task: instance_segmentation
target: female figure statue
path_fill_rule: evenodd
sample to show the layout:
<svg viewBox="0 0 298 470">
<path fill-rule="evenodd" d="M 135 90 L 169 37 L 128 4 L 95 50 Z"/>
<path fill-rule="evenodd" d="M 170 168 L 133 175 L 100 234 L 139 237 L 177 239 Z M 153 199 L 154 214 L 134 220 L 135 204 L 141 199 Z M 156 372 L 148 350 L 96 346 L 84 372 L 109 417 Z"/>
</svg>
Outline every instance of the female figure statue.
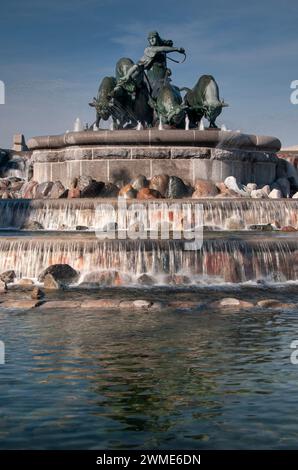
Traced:
<svg viewBox="0 0 298 470">
<path fill-rule="evenodd" d="M 147 75 L 151 89 L 151 95 L 154 99 L 156 97 L 160 88 L 172 73 L 167 67 L 167 58 L 166 54 L 172 52 L 177 52 L 185 55 L 185 49 L 173 47 L 173 41 L 161 39 L 157 31 L 153 32 L 150 32 L 148 36 L 149 46 L 145 48 L 143 57 L 129 69 L 126 75 L 119 80 L 117 86 L 120 86 L 126 83 L 131 79 L 133 79 L 139 76 L 141 72 L 147 71 Z"/>
</svg>

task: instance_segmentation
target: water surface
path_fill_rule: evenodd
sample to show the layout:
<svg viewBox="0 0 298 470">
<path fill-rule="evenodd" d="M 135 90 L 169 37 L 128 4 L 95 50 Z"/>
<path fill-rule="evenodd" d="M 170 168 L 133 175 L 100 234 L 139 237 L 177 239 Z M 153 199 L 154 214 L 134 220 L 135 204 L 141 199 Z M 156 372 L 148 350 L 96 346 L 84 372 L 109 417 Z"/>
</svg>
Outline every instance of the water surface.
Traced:
<svg viewBox="0 0 298 470">
<path fill-rule="evenodd" d="M 6 364 L 0 367 L 0 400 L 1 406 L 0 449 L 137 449 L 148 448 L 155 449 L 274 448 L 282 449 L 297 448 L 298 436 L 298 366 L 290 363 L 290 343 L 298 337 L 298 310 L 262 310 L 256 308 L 252 311 L 219 312 L 208 310 L 168 310 L 152 313 L 114 311 L 98 312 L 81 310 L 38 312 L 0 312 L 0 337 L 6 344 Z M 247 300 L 274 297 L 287 302 L 298 301 L 297 286 L 275 289 L 251 287 L 234 289 L 232 293 L 204 288 L 196 290 L 130 290 L 112 289 L 101 292 L 100 296 L 112 296 L 182 300 L 208 300 L 230 295 Z M 86 292 L 68 294 L 73 298 L 86 296 Z M 99 293 L 89 291 L 88 296 L 98 297 Z"/>
</svg>

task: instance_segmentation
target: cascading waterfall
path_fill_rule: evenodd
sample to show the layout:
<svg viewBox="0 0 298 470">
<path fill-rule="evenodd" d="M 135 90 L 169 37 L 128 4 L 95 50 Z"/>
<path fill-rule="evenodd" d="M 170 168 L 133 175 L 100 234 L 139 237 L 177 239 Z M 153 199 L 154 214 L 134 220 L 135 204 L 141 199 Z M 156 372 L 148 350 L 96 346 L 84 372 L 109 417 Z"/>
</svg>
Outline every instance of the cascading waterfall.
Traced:
<svg viewBox="0 0 298 470">
<path fill-rule="evenodd" d="M 53 240 L 49 237 L 37 237 L 31 240 L 11 237 L 7 237 L 0 242 L 0 272 L 11 269 L 15 270 L 18 277 L 26 277 L 35 279 L 47 266 L 58 263 L 66 263 L 81 272 L 81 282 L 86 275 L 93 273 L 107 271 L 119 271 L 118 284 L 125 284 L 134 283 L 139 275 L 143 273 L 152 274 L 158 283 L 163 281 L 167 275 L 186 274 L 194 283 L 217 282 L 228 282 L 235 283 L 253 280 L 280 281 L 298 280 L 298 268 L 295 260 L 298 256 L 298 241 L 291 239 L 251 239 L 246 240 L 223 238 L 205 240 L 201 249 L 195 251 L 187 249 L 183 241 L 137 240 L 116 240 L 100 241 L 96 239 L 90 239 L 82 240 L 72 237 L 60 240 Z"/>
<path fill-rule="evenodd" d="M 60 200 L 0 200 L 0 228 L 21 228 L 26 221 L 30 220 L 39 222 L 47 230 L 73 230 L 78 226 L 85 226 L 92 230 L 102 227 L 110 221 L 110 213 L 104 206 L 113 205 L 117 211 L 117 199 L 82 199 L 72 200 L 62 199 Z M 243 222 L 243 228 L 247 228 L 251 225 L 274 223 L 281 226 L 290 225 L 298 228 L 298 200 L 273 200 L 229 199 L 220 200 L 214 199 L 188 200 L 173 200 L 168 203 L 167 200 L 163 200 L 163 204 L 169 204 L 167 215 L 163 209 L 163 218 L 171 221 L 171 204 L 179 203 L 187 207 L 191 211 L 196 203 L 203 207 L 204 225 L 223 230 L 227 229 L 227 220 L 232 218 Z M 160 210 L 160 202 L 150 202 L 150 214 L 153 219 Z M 133 221 L 134 215 L 128 211 L 127 216 L 129 226 Z M 127 202 L 128 207 L 137 201 Z M 137 203 L 148 204 L 145 200 Z"/>
</svg>

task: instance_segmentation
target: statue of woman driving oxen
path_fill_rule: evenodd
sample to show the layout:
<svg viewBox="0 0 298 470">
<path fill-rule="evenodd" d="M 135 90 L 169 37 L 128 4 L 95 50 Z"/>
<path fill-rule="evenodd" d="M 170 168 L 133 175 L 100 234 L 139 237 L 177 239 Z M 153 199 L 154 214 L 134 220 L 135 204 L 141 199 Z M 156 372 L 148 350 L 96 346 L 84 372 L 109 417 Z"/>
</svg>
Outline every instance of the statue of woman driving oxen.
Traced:
<svg viewBox="0 0 298 470">
<path fill-rule="evenodd" d="M 219 93 L 217 84 L 212 76 L 203 75 L 192 90 L 185 88 L 180 89 L 171 83 L 171 72 L 167 65 L 167 53 L 177 52 L 185 55 L 185 49 L 173 47 L 173 41 L 162 39 L 156 31 L 148 34 L 149 46 L 145 48 L 143 56 L 135 65 L 131 59 L 123 58 L 118 61 L 116 67 L 116 77 L 105 77 L 101 82 L 97 96 L 90 105 L 96 107 L 96 126 L 99 127 L 100 120 L 112 117 L 115 128 L 134 128 L 140 123 L 145 127 L 150 127 L 160 122 L 174 128 L 183 128 L 185 124 L 185 116 L 189 117 L 190 127 L 197 127 L 202 117 L 208 119 L 211 127 L 216 127 L 215 120 L 226 104 L 219 99 Z M 183 101 L 180 91 L 187 91 Z M 175 62 L 177 61 L 168 57 Z"/>
</svg>

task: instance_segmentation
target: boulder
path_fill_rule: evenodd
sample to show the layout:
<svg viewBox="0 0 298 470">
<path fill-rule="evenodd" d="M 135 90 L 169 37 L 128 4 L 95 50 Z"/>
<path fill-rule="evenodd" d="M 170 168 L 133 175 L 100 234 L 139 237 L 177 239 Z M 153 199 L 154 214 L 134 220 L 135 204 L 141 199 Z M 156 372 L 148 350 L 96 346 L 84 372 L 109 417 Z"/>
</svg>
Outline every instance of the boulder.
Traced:
<svg viewBox="0 0 298 470">
<path fill-rule="evenodd" d="M 74 178 L 72 182 L 72 186 L 73 188 L 77 188 L 81 191 L 85 190 L 94 180 L 91 176 L 80 175 L 79 178 Z"/>
<path fill-rule="evenodd" d="M 49 274 L 57 281 L 62 283 L 66 285 L 68 285 L 76 281 L 77 280 L 79 275 L 77 271 L 67 264 L 54 264 L 45 269 L 39 276 L 37 281 L 43 282 L 45 278 L 45 276 Z"/>
<path fill-rule="evenodd" d="M 49 197 L 51 191 L 54 183 L 52 181 L 48 181 L 40 184 L 38 184 L 36 191 L 35 198 L 40 199 L 46 198 Z"/>
<path fill-rule="evenodd" d="M 144 188 L 146 188 L 149 186 L 149 182 L 145 176 L 144 175 L 140 175 L 136 177 L 131 184 L 134 190 L 139 191 Z"/>
<path fill-rule="evenodd" d="M 7 284 L 9 283 L 13 283 L 16 276 L 16 274 L 14 270 L 9 270 L 0 274 L 0 280 Z"/>
<path fill-rule="evenodd" d="M 103 188 L 100 194 L 100 197 L 118 197 L 119 191 L 119 187 L 112 183 L 107 183 Z"/>
<path fill-rule="evenodd" d="M 191 279 L 188 276 L 180 274 L 175 274 L 168 276 L 166 279 L 166 284 L 171 285 L 188 285 L 191 283 Z"/>
<path fill-rule="evenodd" d="M 269 185 L 266 185 L 262 187 L 261 190 L 261 191 L 267 195 L 268 197 L 269 195 L 271 190 Z"/>
<path fill-rule="evenodd" d="M 223 299 L 213 302 L 212 301 L 209 305 L 210 307 L 215 308 L 250 308 L 254 306 L 254 304 L 250 302 L 245 301 L 234 298 L 223 298 Z"/>
<path fill-rule="evenodd" d="M 218 198 L 233 198 L 238 197 L 239 199 L 239 194 L 232 190 L 226 189 L 226 191 L 224 192 L 222 192 L 214 197 Z"/>
<path fill-rule="evenodd" d="M 92 181 L 90 184 L 83 189 L 81 189 L 81 198 L 95 198 L 100 196 L 102 191 L 104 187 L 104 183 L 102 182 Z"/>
<path fill-rule="evenodd" d="M 12 182 L 10 186 L 10 190 L 15 192 L 20 191 L 25 183 L 24 181 L 20 181 L 16 182 Z"/>
<path fill-rule="evenodd" d="M 291 303 L 287 304 L 275 299 L 265 299 L 260 301 L 259 302 L 258 300 L 257 305 L 263 308 L 292 308 L 296 307 L 296 304 Z"/>
<path fill-rule="evenodd" d="M 245 190 L 249 193 L 251 193 L 251 191 L 256 190 L 257 190 L 257 184 L 255 183 L 249 183 L 245 186 Z"/>
<path fill-rule="evenodd" d="M 31 294 L 31 298 L 36 300 L 39 299 L 43 298 L 45 294 L 44 293 L 40 288 L 36 287 L 35 287 L 32 292 Z"/>
<path fill-rule="evenodd" d="M 67 196 L 66 191 L 66 189 L 60 181 L 55 181 L 50 192 L 49 197 L 52 199 L 57 199 L 62 198 Z"/>
<path fill-rule="evenodd" d="M 275 189 L 271 190 L 271 191 L 268 196 L 271 199 L 281 199 L 283 197 L 282 193 L 280 189 Z"/>
<path fill-rule="evenodd" d="M 269 224 L 255 224 L 248 226 L 249 230 L 267 231 L 272 231 L 274 230 L 274 226 L 273 228 L 272 224 L 268 223 Z"/>
<path fill-rule="evenodd" d="M 202 306 L 202 304 L 195 301 L 191 301 L 185 300 L 181 301 L 181 300 L 179 301 L 175 301 L 169 302 L 168 306 L 171 308 L 182 310 L 196 309 L 197 308 L 201 306 Z"/>
<path fill-rule="evenodd" d="M 197 198 L 212 197 L 216 196 L 219 192 L 219 190 L 216 185 L 212 181 L 198 180 L 195 183 L 194 189 L 195 189 L 194 193 L 192 194 L 192 198 Z"/>
<path fill-rule="evenodd" d="M 156 199 L 161 198 L 161 194 L 157 191 L 153 189 L 148 188 L 144 188 L 140 190 L 139 190 L 137 194 L 137 199 L 144 200 L 152 199 Z"/>
<path fill-rule="evenodd" d="M 13 198 L 10 192 L 8 191 L 4 191 L 2 194 L 1 198 L 4 199 L 13 199 Z"/>
<path fill-rule="evenodd" d="M 149 186 L 149 188 L 158 191 L 161 195 L 164 198 L 168 189 L 169 179 L 169 175 L 165 174 L 161 174 L 163 175 L 157 175 L 153 177 L 150 181 Z"/>
<path fill-rule="evenodd" d="M 58 290 L 63 288 L 63 285 L 57 280 L 56 280 L 52 274 L 46 274 L 44 277 L 43 281 L 44 283 L 44 287 L 45 289 Z"/>
<path fill-rule="evenodd" d="M 224 182 L 225 185 L 228 189 L 233 191 L 240 195 L 245 196 L 247 196 L 248 195 L 246 189 L 245 191 L 245 186 L 238 182 L 234 176 L 230 176 L 226 178 Z"/>
<path fill-rule="evenodd" d="M 134 308 L 133 301 L 131 300 L 122 300 L 119 305 L 120 309 L 127 310 L 132 310 Z"/>
<path fill-rule="evenodd" d="M 96 299 L 92 300 L 88 300 L 83 303 L 84 310 L 85 309 L 104 309 L 102 310 L 109 309 L 115 309 L 119 308 L 120 300 L 116 299 Z"/>
<path fill-rule="evenodd" d="M 268 197 L 267 193 L 262 190 L 263 189 L 260 189 L 256 190 L 252 190 L 250 194 L 251 198 L 258 199 L 267 199 Z"/>
<path fill-rule="evenodd" d="M 34 220 L 30 220 L 29 218 L 29 220 L 25 222 L 21 228 L 21 229 L 26 230 L 33 230 L 31 231 L 38 230 L 43 230 L 44 228 L 40 222 Z"/>
<path fill-rule="evenodd" d="M 297 199 L 298 199 L 298 192 L 296 192 L 292 197 L 292 198 Z"/>
<path fill-rule="evenodd" d="M 298 230 L 295 227 L 291 226 L 283 226 L 280 230 L 284 232 L 295 232 Z"/>
<path fill-rule="evenodd" d="M 145 273 L 144 273 L 137 279 L 138 284 L 150 286 L 155 284 L 155 281 L 153 277 Z"/>
<path fill-rule="evenodd" d="M 67 198 L 80 198 L 81 194 L 81 191 L 77 188 L 70 188 L 68 191 Z"/>
<path fill-rule="evenodd" d="M 176 176 L 170 176 L 167 190 L 165 196 L 167 198 L 181 198 L 185 197 L 189 195 L 189 190 L 188 186 L 185 185 L 181 178 L 180 178 Z"/>
<path fill-rule="evenodd" d="M 124 198 L 127 199 L 132 199 L 136 198 L 137 194 L 137 191 L 133 188 L 131 184 L 128 184 L 126 185 L 120 189 L 119 194 L 119 196 Z"/>
<path fill-rule="evenodd" d="M 41 302 L 38 300 L 13 300 L 9 301 L 6 301 L 1 304 L 1 308 L 16 310 L 28 310 L 36 307 L 40 305 Z"/>
<path fill-rule="evenodd" d="M 124 274 L 117 271 L 110 271 L 97 271 L 91 272 L 85 275 L 82 284 L 87 284 L 105 286 L 116 286 L 128 284 L 130 280 L 129 276 Z"/>
<path fill-rule="evenodd" d="M 0 179 L 0 190 L 6 190 L 10 185 L 10 181 L 5 179 Z"/>
<path fill-rule="evenodd" d="M 66 309 L 66 308 L 73 311 L 80 308 L 82 305 L 80 301 L 79 301 L 57 300 L 59 301 L 47 301 L 41 304 L 39 308 L 41 311 L 50 309 L 53 310 L 62 309 Z"/>
<path fill-rule="evenodd" d="M 35 198 L 36 192 L 38 186 L 38 182 L 32 180 L 30 181 L 25 183 L 22 188 L 21 193 L 21 197 L 25 199 L 31 199 Z"/>
<path fill-rule="evenodd" d="M 134 308 L 138 309 L 142 309 L 147 310 L 153 305 L 153 303 L 152 301 L 142 300 L 144 299 L 141 299 L 133 301 L 133 304 Z"/>
<path fill-rule="evenodd" d="M 236 192 L 232 190 L 227 188 L 225 184 L 222 182 L 219 182 L 215 183 L 216 186 L 220 192 L 220 193 L 215 196 L 215 197 L 219 198 L 224 197 L 239 197 L 239 194 Z"/>
<path fill-rule="evenodd" d="M 5 282 L 0 279 L 0 292 L 2 292 L 2 293 L 7 291 L 7 286 Z"/>
</svg>

